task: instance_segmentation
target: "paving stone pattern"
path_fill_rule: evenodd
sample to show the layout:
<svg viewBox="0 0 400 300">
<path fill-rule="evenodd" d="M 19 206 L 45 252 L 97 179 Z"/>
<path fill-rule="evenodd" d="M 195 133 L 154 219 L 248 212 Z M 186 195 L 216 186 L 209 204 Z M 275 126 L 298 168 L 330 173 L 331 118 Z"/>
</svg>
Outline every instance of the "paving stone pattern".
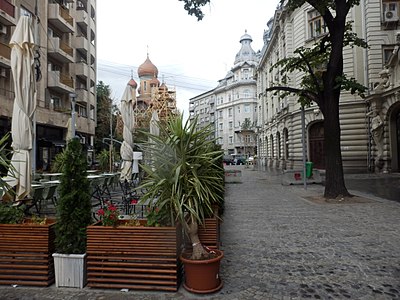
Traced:
<svg viewBox="0 0 400 300">
<path fill-rule="evenodd" d="M 225 254 L 221 268 L 221 276 L 225 283 L 221 291 L 212 295 L 194 295 L 187 292 L 181 287 L 177 293 L 126 292 L 85 288 L 81 290 L 58 288 L 0 287 L 0 299 L 44 300 L 49 299 L 111 299 L 141 299 L 145 300 L 162 299 L 228 299 L 232 300 L 251 299 L 400 299 L 400 203 L 367 195 L 372 201 L 365 203 L 343 204 L 320 204 L 305 200 L 307 196 L 323 195 L 323 187 L 318 185 L 309 186 L 306 191 L 302 186 L 281 186 L 279 174 L 258 171 L 242 167 L 242 183 L 227 184 L 224 221 L 221 228 L 222 248 Z"/>
</svg>

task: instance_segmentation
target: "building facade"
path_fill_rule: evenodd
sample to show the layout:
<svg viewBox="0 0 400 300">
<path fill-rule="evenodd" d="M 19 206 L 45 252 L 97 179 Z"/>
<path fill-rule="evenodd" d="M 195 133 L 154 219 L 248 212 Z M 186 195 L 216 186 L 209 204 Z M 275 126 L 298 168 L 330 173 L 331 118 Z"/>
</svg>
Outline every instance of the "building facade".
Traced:
<svg viewBox="0 0 400 300">
<path fill-rule="evenodd" d="M 400 14 L 400 1 L 372 0 L 364 4 L 365 18 L 365 34 L 367 42 L 370 46 L 366 51 L 368 65 L 366 69 L 368 81 L 367 83 L 371 91 L 370 95 L 366 98 L 368 125 L 368 129 L 370 133 L 370 138 L 368 142 L 368 150 L 369 166 L 377 172 L 400 172 L 400 67 L 399 69 L 400 55 L 399 51 L 400 45 L 400 28 L 399 24 Z"/>
<path fill-rule="evenodd" d="M 301 168 L 303 155 L 302 138 L 303 131 L 301 123 L 301 107 L 296 96 L 281 97 L 279 92 L 265 92 L 265 89 L 273 85 L 278 85 L 282 79 L 279 68 L 270 69 L 277 61 L 294 55 L 294 50 L 300 47 L 310 47 L 324 35 L 323 19 L 310 5 L 306 4 L 290 13 L 284 5 L 277 9 L 272 20 L 268 22 L 268 29 L 265 33 L 262 54 L 257 71 L 257 82 L 259 131 L 257 136 L 259 161 L 263 164 L 281 169 Z M 342 91 L 340 102 L 341 145 L 344 169 L 348 171 L 366 171 L 368 167 L 368 145 L 369 135 L 368 126 L 369 120 L 367 116 L 368 110 L 366 103 L 361 97 Z M 317 105 L 312 103 L 310 107 L 305 107 L 305 126 L 304 131 L 306 144 L 307 160 L 313 162 L 315 168 L 325 169 L 324 132 L 323 117 Z M 343 49 L 344 59 L 344 72 L 350 78 L 354 78 L 360 83 L 366 86 L 368 75 L 365 71 L 366 63 L 365 49 L 348 47 Z M 354 21 L 353 30 L 361 37 L 365 37 L 365 32 L 363 26 L 364 19 L 362 7 L 356 6 L 349 12 L 348 19 Z M 299 87 L 303 73 L 295 72 L 289 75 L 287 86 Z"/>
<path fill-rule="evenodd" d="M 197 116 L 198 126 L 204 126 L 209 123 L 213 124 L 215 129 L 215 135 L 225 154 L 249 156 L 255 154 L 256 150 L 255 130 L 257 121 L 257 109 L 256 82 L 254 79 L 259 58 L 258 54 L 251 48 L 252 37 L 246 32 L 240 39 L 241 47 L 239 51 L 235 56 L 234 65 L 224 78 L 220 80 L 216 88 L 207 92 L 190 99 L 190 118 L 193 119 Z M 244 127 L 244 123 L 249 125 Z"/>
<path fill-rule="evenodd" d="M 72 109 L 72 103 L 75 103 L 76 119 L 76 134 L 80 139 L 88 153 L 88 163 L 93 160 L 93 147 L 96 122 L 96 0 L 42 0 L 38 1 L 18 0 L 0 0 L 0 75 L 0 134 L 3 135 L 11 130 L 11 120 L 14 97 L 12 73 L 10 67 L 10 49 L 9 42 L 16 25 L 21 15 L 29 15 L 32 20 L 32 24 L 37 45 L 36 58 L 37 81 L 36 85 L 37 95 L 37 106 L 35 116 L 35 161 L 36 169 L 43 170 L 49 170 L 51 161 L 58 152 L 65 146 Z"/>
</svg>

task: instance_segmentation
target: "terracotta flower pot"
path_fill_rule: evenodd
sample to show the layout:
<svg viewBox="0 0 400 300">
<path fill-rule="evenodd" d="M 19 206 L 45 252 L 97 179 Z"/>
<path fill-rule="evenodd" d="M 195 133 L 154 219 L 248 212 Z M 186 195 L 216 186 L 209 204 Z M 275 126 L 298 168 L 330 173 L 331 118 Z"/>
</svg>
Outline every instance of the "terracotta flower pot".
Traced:
<svg viewBox="0 0 400 300">
<path fill-rule="evenodd" d="M 191 292 L 195 293 L 206 294 L 215 292 L 221 289 L 223 285 L 223 283 L 219 275 L 220 262 L 224 255 L 222 251 L 218 250 L 212 250 L 217 253 L 217 257 L 207 260 L 193 260 L 183 257 L 183 255 L 180 256 L 181 261 L 184 263 L 185 277 L 185 281 L 184 285 L 185 289 Z"/>
</svg>

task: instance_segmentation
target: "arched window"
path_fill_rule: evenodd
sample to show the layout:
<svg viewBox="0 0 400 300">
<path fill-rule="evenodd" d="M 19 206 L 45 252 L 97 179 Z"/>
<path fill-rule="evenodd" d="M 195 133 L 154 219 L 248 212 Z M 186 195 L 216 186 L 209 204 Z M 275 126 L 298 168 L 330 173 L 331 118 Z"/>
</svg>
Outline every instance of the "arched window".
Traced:
<svg viewBox="0 0 400 300">
<path fill-rule="evenodd" d="M 272 133 L 270 136 L 270 141 L 271 153 L 271 157 L 272 159 L 275 155 L 274 154 L 274 141 Z"/>
</svg>

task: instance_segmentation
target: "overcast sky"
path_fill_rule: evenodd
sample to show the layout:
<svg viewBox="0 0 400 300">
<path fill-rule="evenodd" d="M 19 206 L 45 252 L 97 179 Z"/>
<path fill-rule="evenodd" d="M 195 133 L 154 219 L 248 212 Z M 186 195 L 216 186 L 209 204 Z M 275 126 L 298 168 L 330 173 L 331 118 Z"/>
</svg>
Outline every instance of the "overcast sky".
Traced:
<svg viewBox="0 0 400 300">
<path fill-rule="evenodd" d="M 134 79 L 139 83 L 137 69 L 145 60 L 148 52 L 150 60 L 158 67 L 160 81 L 164 80 L 168 87 L 177 91 L 177 106 L 187 117 L 189 100 L 193 97 L 216 87 L 219 79 L 222 79 L 233 65 L 235 56 L 240 49 L 240 37 L 247 31 L 253 38 L 252 48 L 256 51 L 261 50 L 263 43 L 262 36 L 268 21 L 273 16 L 279 0 L 211 0 L 211 4 L 204 7 L 205 16 L 202 21 L 197 21 L 196 17 L 188 15 L 183 8 L 183 2 L 176 0 L 99 0 L 97 4 L 97 80 L 101 81 L 110 86 L 115 103 L 119 104 L 124 89 L 132 74 Z"/>
</svg>

